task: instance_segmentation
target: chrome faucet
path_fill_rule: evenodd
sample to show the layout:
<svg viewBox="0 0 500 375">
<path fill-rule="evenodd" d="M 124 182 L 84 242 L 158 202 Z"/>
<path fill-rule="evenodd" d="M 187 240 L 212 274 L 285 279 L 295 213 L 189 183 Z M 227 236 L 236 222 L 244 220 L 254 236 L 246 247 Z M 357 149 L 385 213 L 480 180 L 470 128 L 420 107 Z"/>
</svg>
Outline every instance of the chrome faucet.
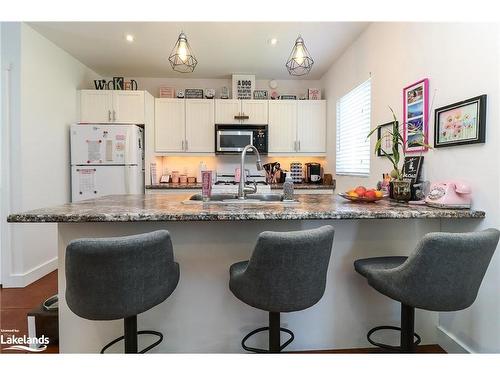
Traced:
<svg viewBox="0 0 500 375">
<path fill-rule="evenodd" d="M 253 187 L 245 187 L 246 181 L 246 175 L 244 165 L 245 167 L 245 160 L 246 154 L 248 150 L 253 150 L 256 154 L 257 159 L 256 166 L 259 171 L 263 169 L 261 160 L 260 155 L 257 149 L 252 145 L 248 145 L 244 147 L 244 148 L 241 154 L 240 177 L 238 192 L 238 199 L 243 200 L 245 199 L 246 193 L 257 193 L 257 187 L 255 181 L 254 182 Z"/>
</svg>

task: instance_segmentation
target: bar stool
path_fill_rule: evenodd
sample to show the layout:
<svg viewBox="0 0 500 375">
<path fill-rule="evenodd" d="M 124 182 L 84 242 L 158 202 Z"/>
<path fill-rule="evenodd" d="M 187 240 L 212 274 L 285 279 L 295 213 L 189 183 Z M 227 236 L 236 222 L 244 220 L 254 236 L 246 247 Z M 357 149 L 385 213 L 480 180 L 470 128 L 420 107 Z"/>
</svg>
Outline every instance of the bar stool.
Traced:
<svg viewBox="0 0 500 375">
<path fill-rule="evenodd" d="M 371 344 L 388 350 L 409 353 L 414 352 L 421 339 L 414 331 L 414 318 L 415 308 L 433 311 L 457 311 L 470 307 L 476 298 L 482 280 L 499 241 L 500 232 L 494 228 L 478 232 L 466 233 L 432 233 L 426 234 L 409 257 L 383 257 L 360 259 L 354 262 L 354 269 L 368 280 L 369 285 L 386 296 L 401 303 L 401 327 L 387 326 L 375 327 L 368 332 L 367 339 Z M 372 333 L 385 329 L 400 331 L 400 346 L 393 346 L 377 342 L 371 339 Z"/>
<path fill-rule="evenodd" d="M 65 267 L 66 271 L 66 302 L 71 311 L 83 318 L 91 320 L 109 320 L 124 319 L 124 335 L 112 341 L 103 347 L 100 354 L 117 342 L 124 340 L 125 353 L 138 353 L 138 335 L 149 334 L 159 337 L 154 343 L 139 352 L 143 354 L 161 343 L 163 336 L 159 331 L 137 331 L 137 315 L 148 310 L 166 300 L 172 293 L 178 284 L 180 272 L 178 263 L 174 262 L 173 249 L 169 232 L 163 229 L 154 232 L 123 237 L 88 239 L 78 239 L 70 242 L 66 249 Z"/>
<path fill-rule="evenodd" d="M 294 340 L 294 335 L 292 331 L 280 327 L 280 313 L 299 311 L 312 306 L 320 300 L 324 293 L 328 266 L 332 248 L 334 233 L 334 228 L 328 225 L 317 229 L 289 232 L 271 232 L 267 231 L 260 234 L 250 260 L 236 263 L 230 267 L 230 277 L 229 286 L 231 291 L 238 299 L 251 306 L 269 312 L 269 326 L 257 329 L 251 332 L 244 337 L 241 344 L 245 350 L 258 353 L 279 353 Z M 264 331 L 269 331 L 269 350 L 250 347 L 246 346 L 246 341 L 255 334 Z M 280 340 L 280 331 L 288 334 L 290 337 L 282 346 Z"/>
</svg>

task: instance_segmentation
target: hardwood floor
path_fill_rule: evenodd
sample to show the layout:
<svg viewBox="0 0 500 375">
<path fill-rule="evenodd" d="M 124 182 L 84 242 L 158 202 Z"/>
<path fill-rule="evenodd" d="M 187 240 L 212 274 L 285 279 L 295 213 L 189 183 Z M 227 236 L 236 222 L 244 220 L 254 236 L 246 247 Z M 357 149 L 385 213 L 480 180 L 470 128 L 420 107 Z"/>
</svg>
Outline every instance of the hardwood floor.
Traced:
<svg viewBox="0 0 500 375">
<path fill-rule="evenodd" d="M 24 288 L 0 288 L 0 330 L 19 330 L 14 335 L 18 337 L 28 334 L 27 317 L 27 313 L 39 305 L 47 298 L 57 293 L 57 270 L 42 278 Z M 46 351 L 41 353 L 59 353 L 58 345 L 49 345 Z M 5 351 L 2 349 L 9 345 L 0 345 L 0 352 L 12 354 L 19 353 L 29 353 L 21 351 Z M 6 337 L 11 333 L 1 332 Z"/>
<path fill-rule="evenodd" d="M 24 288 L 0 288 L 0 329 L 8 330 L 13 329 L 20 330 L 16 334 L 16 336 L 28 335 L 26 314 L 31 310 L 39 305 L 47 298 L 57 293 L 57 271 L 55 271 Z M 322 350 L 310 351 L 296 352 L 294 353 L 313 354 L 347 354 L 388 353 L 378 348 L 357 348 L 355 349 Z M 418 347 L 418 353 L 437 353 L 441 354 L 446 353 L 439 345 L 422 345 Z M 49 345 L 46 351 L 41 353 L 59 353 L 58 345 Z M 0 345 L 0 352 L 5 353 L 2 349 Z M 27 352 L 15 352 L 13 353 L 25 353 Z"/>
</svg>

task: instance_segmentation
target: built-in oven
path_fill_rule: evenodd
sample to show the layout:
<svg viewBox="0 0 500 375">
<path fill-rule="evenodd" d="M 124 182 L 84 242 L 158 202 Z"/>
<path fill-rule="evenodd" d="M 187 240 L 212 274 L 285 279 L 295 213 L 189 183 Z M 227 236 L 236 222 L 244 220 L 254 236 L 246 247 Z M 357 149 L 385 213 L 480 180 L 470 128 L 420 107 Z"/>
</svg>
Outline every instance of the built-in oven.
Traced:
<svg viewBox="0 0 500 375">
<path fill-rule="evenodd" d="M 252 125 L 230 124 L 216 124 L 215 129 L 215 154 L 236 154 L 241 152 L 246 145 L 252 145 L 256 147 L 260 154 L 267 154 L 268 150 L 268 125 Z"/>
</svg>

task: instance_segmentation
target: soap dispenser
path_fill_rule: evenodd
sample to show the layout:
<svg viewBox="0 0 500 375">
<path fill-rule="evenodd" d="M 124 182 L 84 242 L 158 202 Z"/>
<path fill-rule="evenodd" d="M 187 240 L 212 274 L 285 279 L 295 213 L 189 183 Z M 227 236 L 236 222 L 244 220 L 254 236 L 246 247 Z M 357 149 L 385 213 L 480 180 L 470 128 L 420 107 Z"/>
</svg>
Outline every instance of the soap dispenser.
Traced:
<svg viewBox="0 0 500 375">
<path fill-rule="evenodd" d="M 283 185 L 283 200 L 286 201 L 293 201 L 294 195 L 294 185 L 293 180 L 289 173 L 287 173 L 285 179 L 285 181 Z"/>
</svg>

